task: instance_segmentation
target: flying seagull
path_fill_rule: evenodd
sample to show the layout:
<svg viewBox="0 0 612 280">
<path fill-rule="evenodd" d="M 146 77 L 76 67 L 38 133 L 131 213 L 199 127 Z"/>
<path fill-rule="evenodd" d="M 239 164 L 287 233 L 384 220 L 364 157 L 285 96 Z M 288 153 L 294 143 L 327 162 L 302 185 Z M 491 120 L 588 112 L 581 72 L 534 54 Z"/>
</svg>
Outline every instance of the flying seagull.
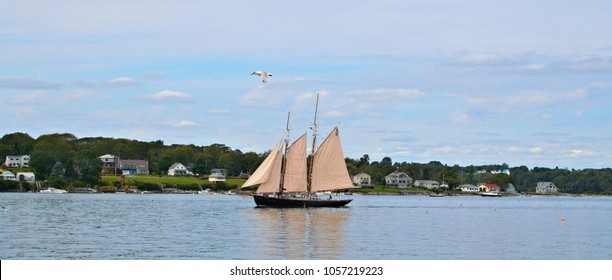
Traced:
<svg viewBox="0 0 612 280">
<path fill-rule="evenodd" d="M 267 72 L 261 71 L 255 71 L 250 75 L 256 75 L 261 76 L 261 79 L 263 83 L 267 83 L 268 77 L 271 76 L 272 76 L 272 74 Z"/>
</svg>

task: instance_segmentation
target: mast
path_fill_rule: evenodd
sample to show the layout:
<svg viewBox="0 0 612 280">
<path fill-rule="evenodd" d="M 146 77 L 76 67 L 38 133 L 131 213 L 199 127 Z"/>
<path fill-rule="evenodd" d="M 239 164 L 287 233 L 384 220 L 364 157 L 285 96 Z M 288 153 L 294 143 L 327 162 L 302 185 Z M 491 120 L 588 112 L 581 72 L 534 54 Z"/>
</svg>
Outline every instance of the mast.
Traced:
<svg viewBox="0 0 612 280">
<path fill-rule="evenodd" d="M 316 144 L 317 128 L 316 120 L 318 111 L 318 109 L 319 93 L 317 92 L 316 104 L 314 118 L 313 125 L 311 128 L 313 132 L 313 139 L 311 153 L 310 169 L 309 171 L 307 189 L 307 193 L 310 194 L 312 189 L 312 176 L 314 160 L 314 156 Z"/>
<path fill-rule="evenodd" d="M 279 194 L 283 193 L 284 189 L 285 175 L 287 163 L 287 151 L 289 147 L 289 127 L 290 111 L 288 111 L 287 123 L 286 125 L 285 146 L 283 156 L 283 160 L 281 174 L 281 181 L 279 187 Z"/>
</svg>

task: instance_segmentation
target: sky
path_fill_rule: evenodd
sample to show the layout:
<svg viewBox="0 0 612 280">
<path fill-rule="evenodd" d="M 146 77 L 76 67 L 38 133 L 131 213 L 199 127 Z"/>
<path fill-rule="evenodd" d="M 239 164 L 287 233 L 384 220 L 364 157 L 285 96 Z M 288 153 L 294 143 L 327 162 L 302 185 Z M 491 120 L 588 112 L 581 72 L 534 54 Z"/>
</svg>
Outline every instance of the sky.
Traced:
<svg viewBox="0 0 612 280">
<path fill-rule="evenodd" d="M 63 1 L 0 1 L 0 135 L 23 131 L 35 138 L 45 134 L 71 133 L 78 137 L 113 137 L 178 144 L 210 145 L 217 142 L 245 152 L 268 152 L 285 134 L 287 114 L 290 110 L 290 138 L 295 139 L 308 131 L 313 122 L 316 92 L 320 94 L 318 122 L 320 139 L 338 125 L 345 156 L 356 159 L 367 153 L 373 162 L 388 156 L 395 162 L 440 162 L 450 165 L 508 164 L 512 166 L 575 168 L 612 168 L 612 7 L 611 1 L 315 1 Z M 250 74 L 257 70 L 273 73 L 267 84 Z"/>
</svg>

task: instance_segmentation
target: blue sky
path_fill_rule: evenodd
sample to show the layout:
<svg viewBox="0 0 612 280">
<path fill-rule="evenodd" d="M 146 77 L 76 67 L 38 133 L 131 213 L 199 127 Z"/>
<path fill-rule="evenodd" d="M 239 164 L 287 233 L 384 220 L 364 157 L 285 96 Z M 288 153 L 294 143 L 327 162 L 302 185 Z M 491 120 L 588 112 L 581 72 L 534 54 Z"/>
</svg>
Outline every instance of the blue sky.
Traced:
<svg viewBox="0 0 612 280">
<path fill-rule="evenodd" d="M 612 134 L 609 125 L 612 119 L 612 2 L 602 1 L 350 1 L 183 1 L 3 1 L 0 16 L 0 119 L 0 134 L 24 132 L 36 137 L 43 134 L 67 132 L 83 138 L 99 136 L 198 145 L 221 143 L 243 151 L 264 152 L 283 136 L 287 111 L 291 111 L 291 135 L 295 138 L 307 131 L 313 117 L 315 92 L 321 93 L 319 123 L 322 136 L 339 124 L 346 156 L 356 158 L 368 153 L 373 161 L 389 155 L 396 162 L 426 162 L 437 160 L 450 165 L 502 164 L 570 168 L 609 168 L 612 161 Z M 257 69 L 274 73 L 267 85 L 249 74 Z"/>
</svg>

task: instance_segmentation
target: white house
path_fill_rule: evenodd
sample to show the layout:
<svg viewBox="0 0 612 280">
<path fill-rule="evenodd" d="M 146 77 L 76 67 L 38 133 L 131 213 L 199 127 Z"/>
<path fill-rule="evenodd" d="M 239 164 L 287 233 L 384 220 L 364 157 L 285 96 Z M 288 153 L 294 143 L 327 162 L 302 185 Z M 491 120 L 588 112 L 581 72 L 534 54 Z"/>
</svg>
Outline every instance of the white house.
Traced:
<svg viewBox="0 0 612 280">
<path fill-rule="evenodd" d="M 30 156 L 28 155 L 7 155 L 4 164 L 7 167 L 29 167 Z"/>
<path fill-rule="evenodd" d="M 115 156 L 110 154 L 107 154 L 99 157 L 100 159 L 103 163 L 103 168 L 115 168 L 115 162 L 116 158 Z"/>
<path fill-rule="evenodd" d="M 430 189 L 439 188 L 440 186 L 439 182 L 430 180 L 415 180 L 414 182 L 414 186 L 417 187 L 424 187 L 428 189 Z"/>
<path fill-rule="evenodd" d="M 2 173 L 1 176 L 3 180 L 17 180 L 17 177 L 10 171 L 6 171 Z"/>
<path fill-rule="evenodd" d="M 209 181 L 211 182 L 226 181 L 227 169 L 213 169 L 211 170 L 211 174 L 209 177 Z"/>
<path fill-rule="evenodd" d="M 479 188 L 477 186 L 470 184 L 462 184 L 464 185 L 460 185 L 459 187 L 462 192 L 475 193 L 479 192 Z"/>
<path fill-rule="evenodd" d="M 557 187 L 551 182 L 538 182 L 536 188 L 536 193 L 541 194 L 546 194 L 557 193 L 558 191 Z"/>
<path fill-rule="evenodd" d="M 193 173 L 186 168 L 183 164 L 179 163 L 175 163 L 169 168 L 168 173 L 169 176 L 183 176 L 192 175 Z"/>
<path fill-rule="evenodd" d="M 406 188 L 412 185 L 412 178 L 410 177 L 405 173 L 397 171 L 394 172 L 386 176 L 385 177 L 386 186 L 389 187 Z"/>
<path fill-rule="evenodd" d="M 353 176 L 352 178 L 353 186 L 356 188 L 368 188 L 373 186 L 371 182 L 371 176 L 365 173 L 362 172 L 358 174 Z"/>
<path fill-rule="evenodd" d="M 496 193 L 500 191 L 502 189 L 497 184 L 485 183 L 479 185 L 479 191 L 482 192 L 491 192 Z"/>
<path fill-rule="evenodd" d="M 24 180 L 28 182 L 34 182 L 35 180 L 35 174 L 32 172 L 17 172 L 16 177 L 18 181 L 22 175 L 24 176 Z"/>
</svg>

